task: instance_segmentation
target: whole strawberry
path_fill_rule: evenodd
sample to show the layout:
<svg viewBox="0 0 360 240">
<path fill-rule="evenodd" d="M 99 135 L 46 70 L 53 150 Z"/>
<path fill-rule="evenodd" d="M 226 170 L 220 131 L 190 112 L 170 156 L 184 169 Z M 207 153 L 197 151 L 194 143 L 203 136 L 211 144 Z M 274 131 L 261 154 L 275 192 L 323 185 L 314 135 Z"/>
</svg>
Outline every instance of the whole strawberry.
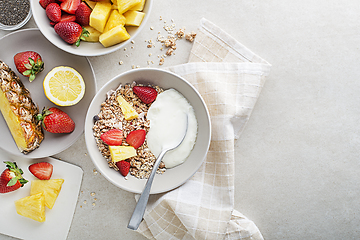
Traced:
<svg viewBox="0 0 360 240">
<path fill-rule="evenodd" d="M 76 22 L 68 22 L 64 21 L 66 22 L 61 22 L 57 23 L 54 27 L 55 32 L 66 42 L 70 44 L 74 44 L 78 47 L 80 44 L 80 40 L 85 40 L 84 36 L 88 37 L 89 36 L 89 32 Z"/>
<path fill-rule="evenodd" d="M 76 22 L 80 24 L 81 26 L 85 26 L 89 25 L 90 15 L 92 11 L 88 5 L 84 2 L 81 2 L 81 3 L 78 7 L 75 13 L 76 18 Z"/>
<path fill-rule="evenodd" d="M 3 171 L 0 177 L 0 193 L 5 193 L 14 191 L 18 189 L 28 182 L 29 181 L 25 180 L 22 176 L 23 172 L 20 168 L 18 168 L 15 162 L 5 161 L 4 163 L 5 163 L 7 168 Z"/>
<path fill-rule="evenodd" d="M 133 88 L 133 92 L 146 104 L 152 103 L 156 98 L 158 93 L 157 92 L 154 88 L 147 86 L 134 86 Z"/>
<path fill-rule="evenodd" d="M 54 3 L 50 3 L 46 8 L 46 14 L 47 16 L 50 20 L 51 21 L 56 23 L 60 21 L 61 19 L 61 9 L 59 5 L 60 4 Z"/>
<path fill-rule="evenodd" d="M 45 130 L 52 133 L 72 133 L 75 128 L 75 123 L 66 113 L 59 109 L 55 107 L 52 107 L 48 109 L 43 108 L 42 114 L 37 114 L 37 120 L 42 121 L 42 125 Z"/>
<path fill-rule="evenodd" d="M 41 57 L 37 52 L 33 51 L 23 51 L 25 52 L 20 52 L 15 55 L 14 58 L 14 63 L 19 73 L 26 77 L 29 77 L 29 81 L 32 82 L 35 78 L 36 74 L 40 73 L 44 68 L 44 62 L 43 62 Z"/>
</svg>

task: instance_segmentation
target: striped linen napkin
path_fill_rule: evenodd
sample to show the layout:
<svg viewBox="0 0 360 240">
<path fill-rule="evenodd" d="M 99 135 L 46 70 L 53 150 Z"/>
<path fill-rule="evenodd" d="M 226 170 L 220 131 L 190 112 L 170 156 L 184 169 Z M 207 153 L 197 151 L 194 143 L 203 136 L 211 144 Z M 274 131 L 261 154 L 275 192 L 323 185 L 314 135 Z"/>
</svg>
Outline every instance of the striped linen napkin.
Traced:
<svg viewBox="0 0 360 240">
<path fill-rule="evenodd" d="M 201 19 L 199 31 L 196 37 L 190 54 L 189 63 L 170 67 L 169 70 L 183 77 L 192 84 L 201 94 L 208 107 L 212 124 L 212 137 L 209 152 L 203 164 L 193 177 L 180 187 L 164 194 L 151 195 L 142 221 L 137 231 L 149 239 L 157 239 L 161 240 L 178 239 L 263 239 L 263 237 L 255 224 L 239 212 L 234 209 L 234 166 L 235 162 L 234 141 L 238 138 L 249 118 L 270 70 L 270 64 L 253 53 L 211 22 L 205 19 Z"/>
</svg>

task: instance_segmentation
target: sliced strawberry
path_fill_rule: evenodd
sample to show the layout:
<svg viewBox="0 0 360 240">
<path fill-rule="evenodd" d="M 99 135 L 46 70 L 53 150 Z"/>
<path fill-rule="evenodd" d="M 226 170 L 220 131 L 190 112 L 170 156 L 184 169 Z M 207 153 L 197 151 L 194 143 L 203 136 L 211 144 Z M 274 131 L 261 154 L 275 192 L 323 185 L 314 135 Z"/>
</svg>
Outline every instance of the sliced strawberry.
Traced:
<svg viewBox="0 0 360 240">
<path fill-rule="evenodd" d="M 114 146 L 118 146 L 122 144 L 123 135 L 123 131 L 119 129 L 112 129 L 102 134 L 101 135 L 100 137 L 102 141 L 106 143 L 107 145 Z"/>
<path fill-rule="evenodd" d="M 46 8 L 46 14 L 47 16 L 50 20 L 51 21 L 56 23 L 60 21 L 61 19 L 61 10 L 60 6 L 56 3 L 50 3 Z"/>
<path fill-rule="evenodd" d="M 92 11 L 88 5 L 84 2 L 81 2 L 81 3 L 77 9 L 75 13 L 76 18 L 76 22 L 80 24 L 81 26 L 85 26 L 89 25 L 90 15 Z"/>
<path fill-rule="evenodd" d="M 117 167 L 119 168 L 119 172 L 125 177 L 128 175 L 130 168 L 130 163 L 124 160 L 123 160 L 116 162 Z"/>
<path fill-rule="evenodd" d="M 58 1 L 56 0 L 39 0 L 39 3 L 45 10 L 47 6 L 51 3 L 55 3 Z"/>
<path fill-rule="evenodd" d="M 15 162 L 5 161 L 4 163 L 5 163 L 7 168 L 3 171 L 0 177 L 0 193 L 4 193 L 11 192 L 20 188 L 24 186 L 28 181 L 22 177 L 23 171 L 19 168 L 18 168 L 16 163 Z"/>
<path fill-rule="evenodd" d="M 75 22 L 76 18 L 76 16 L 71 14 L 63 13 L 61 17 L 60 22 L 64 22 L 66 21 L 71 22 Z M 54 22 L 50 22 L 50 25 L 54 26 L 58 23 Z"/>
<path fill-rule="evenodd" d="M 60 23 L 61 22 L 67 21 L 71 22 L 74 22 L 76 20 L 76 16 L 71 14 L 63 13 L 61 17 Z"/>
<path fill-rule="evenodd" d="M 62 10 L 70 14 L 75 14 L 76 11 L 81 2 L 81 0 L 64 0 L 61 4 L 60 6 Z"/>
<path fill-rule="evenodd" d="M 53 171 L 53 165 L 47 162 L 39 162 L 37 163 L 31 164 L 29 167 L 29 171 L 37 178 L 41 180 L 48 180 L 51 178 Z"/>
<path fill-rule="evenodd" d="M 134 86 L 133 88 L 133 92 L 146 104 L 152 103 L 156 98 L 158 93 L 157 92 L 154 88 L 146 86 Z"/>
<path fill-rule="evenodd" d="M 126 142 L 132 146 L 136 149 L 138 148 L 144 143 L 146 135 L 146 131 L 142 129 L 140 130 L 135 130 L 129 133 L 126 138 Z"/>
</svg>

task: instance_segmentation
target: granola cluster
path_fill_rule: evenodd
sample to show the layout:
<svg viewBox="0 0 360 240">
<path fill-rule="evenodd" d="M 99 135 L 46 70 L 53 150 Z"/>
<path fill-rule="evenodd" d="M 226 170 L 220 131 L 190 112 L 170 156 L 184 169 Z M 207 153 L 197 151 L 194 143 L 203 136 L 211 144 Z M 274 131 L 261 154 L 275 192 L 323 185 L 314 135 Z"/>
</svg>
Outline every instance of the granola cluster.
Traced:
<svg viewBox="0 0 360 240">
<path fill-rule="evenodd" d="M 116 164 L 112 162 L 109 147 L 100 138 L 101 134 L 115 128 L 122 129 L 124 137 L 122 143 L 125 146 L 129 145 L 125 140 L 127 136 L 131 131 L 143 129 L 148 133 L 150 126 L 150 122 L 147 118 L 147 113 L 151 104 L 144 104 L 134 93 L 132 89 L 135 83 L 119 86 L 116 90 L 109 92 L 106 100 L 101 105 L 100 112 L 94 118 L 94 122 L 93 131 L 96 142 L 100 152 L 108 162 L 109 166 L 110 167 L 118 170 Z M 146 140 L 137 150 L 137 156 L 127 159 L 126 161 L 130 162 L 130 174 L 140 179 L 148 178 L 152 170 L 156 158 L 149 149 Z M 132 105 L 139 115 L 139 117 L 135 119 L 127 121 L 125 119 L 118 102 L 116 98 L 121 94 L 123 98 Z M 160 174 L 165 172 L 165 164 L 161 163 L 157 172 Z M 164 90 L 157 86 L 153 86 L 157 90 L 158 94 Z"/>
</svg>

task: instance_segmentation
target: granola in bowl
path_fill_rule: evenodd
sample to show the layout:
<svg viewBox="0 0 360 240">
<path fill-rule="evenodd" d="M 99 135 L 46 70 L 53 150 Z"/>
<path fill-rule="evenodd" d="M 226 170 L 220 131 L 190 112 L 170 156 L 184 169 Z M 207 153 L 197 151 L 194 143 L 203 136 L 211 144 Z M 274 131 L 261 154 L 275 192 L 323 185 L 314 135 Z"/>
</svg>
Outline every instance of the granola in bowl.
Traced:
<svg viewBox="0 0 360 240">
<path fill-rule="evenodd" d="M 101 105 L 100 112 L 94 116 L 93 134 L 95 138 L 97 146 L 102 155 L 108 163 L 109 167 L 113 168 L 114 170 L 118 171 L 119 169 L 112 159 L 109 147 L 101 138 L 102 134 L 112 129 L 120 129 L 123 133 L 122 146 L 129 146 L 129 144 L 126 140 L 127 136 L 133 131 L 142 129 L 148 132 L 150 127 L 150 122 L 147 118 L 147 113 L 151 103 L 146 104 L 134 93 L 133 88 L 135 86 L 144 86 L 134 82 L 131 84 L 120 85 L 116 90 L 110 90 L 107 94 L 107 98 Z M 150 174 L 156 158 L 152 152 L 151 152 L 148 147 L 146 138 L 144 142 L 140 147 L 136 148 L 136 156 L 125 159 L 125 161 L 130 162 L 130 168 L 129 173 L 138 179 L 148 178 Z M 118 99 L 116 99 L 120 96 L 127 101 L 139 116 L 127 121 L 120 106 Z M 163 174 L 166 169 L 164 164 L 162 162 L 156 173 Z M 164 90 L 158 86 L 150 86 L 160 93 Z"/>
</svg>

